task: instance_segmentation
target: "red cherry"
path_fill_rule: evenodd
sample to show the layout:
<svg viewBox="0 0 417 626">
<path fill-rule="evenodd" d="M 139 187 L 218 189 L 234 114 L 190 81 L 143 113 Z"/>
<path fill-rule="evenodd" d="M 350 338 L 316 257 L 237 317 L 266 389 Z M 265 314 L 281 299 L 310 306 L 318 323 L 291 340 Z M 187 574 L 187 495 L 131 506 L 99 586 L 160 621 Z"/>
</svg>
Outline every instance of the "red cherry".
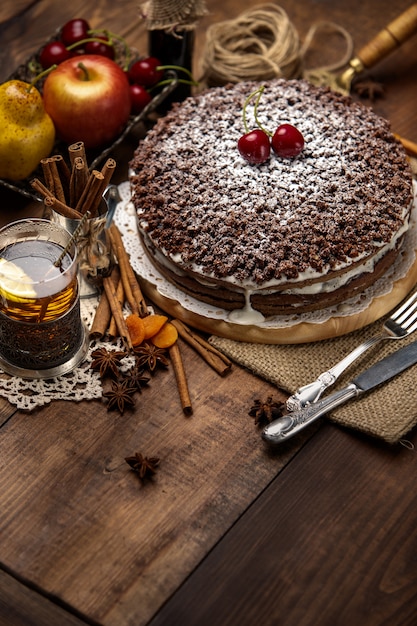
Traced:
<svg viewBox="0 0 417 626">
<path fill-rule="evenodd" d="M 262 129 L 255 129 L 241 137 L 238 142 L 238 150 L 243 158 L 250 163 L 257 164 L 267 161 L 270 155 L 270 141 L 268 136 Z"/>
<path fill-rule="evenodd" d="M 151 100 L 152 98 L 148 91 L 142 86 L 137 84 L 130 85 L 131 101 L 131 110 L 134 115 L 140 113 Z"/>
<path fill-rule="evenodd" d="M 41 65 L 43 69 L 47 69 L 55 64 L 58 65 L 70 57 L 70 53 L 65 46 L 61 41 L 52 41 L 44 46 L 40 54 L 39 59 Z"/>
<path fill-rule="evenodd" d="M 279 156 L 287 158 L 291 158 L 300 154 L 304 146 L 304 139 L 302 134 L 297 128 L 290 124 L 283 124 L 278 127 L 273 136 L 271 141 L 274 152 Z"/>
<path fill-rule="evenodd" d="M 102 42 L 110 40 L 105 36 L 98 35 L 93 38 L 102 40 L 100 41 L 91 41 L 85 44 L 84 48 L 86 54 L 95 54 L 109 58 L 113 60 L 115 56 L 114 46 L 103 43 Z"/>
<path fill-rule="evenodd" d="M 163 70 L 157 70 L 157 66 L 161 66 L 161 62 L 155 57 L 147 57 L 149 58 L 142 59 L 133 63 L 128 72 L 130 82 L 139 84 L 146 87 L 152 86 L 162 79 L 163 75 Z"/>
<path fill-rule="evenodd" d="M 67 46 L 71 45 L 75 43 L 80 40 L 88 38 L 88 31 L 91 29 L 87 21 L 81 18 L 75 18 L 65 23 L 61 30 L 61 39 L 63 43 Z"/>
</svg>

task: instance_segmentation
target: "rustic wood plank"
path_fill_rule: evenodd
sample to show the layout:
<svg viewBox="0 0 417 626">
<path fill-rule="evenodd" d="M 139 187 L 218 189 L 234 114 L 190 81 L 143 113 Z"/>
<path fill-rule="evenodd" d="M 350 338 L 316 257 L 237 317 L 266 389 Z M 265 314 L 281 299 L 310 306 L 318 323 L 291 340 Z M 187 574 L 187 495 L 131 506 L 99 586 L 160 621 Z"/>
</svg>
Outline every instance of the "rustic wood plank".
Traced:
<svg viewBox="0 0 417 626">
<path fill-rule="evenodd" d="M 0 6 L 0 29 L 3 24 L 9 21 L 18 19 L 24 12 L 29 11 L 35 0 L 16 0 L 13 2 L 3 2 Z"/>
<path fill-rule="evenodd" d="M 50 626 L 54 625 L 65 626 L 81 626 L 86 624 L 87 622 L 73 615 L 61 607 L 57 605 L 51 600 L 40 595 L 35 591 L 29 588 L 5 572 L 0 570 L 0 622 L 1 626 Z"/>
<path fill-rule="evenodd" d="M 393 450 L 322 423 L 316 436 L 312 430 L 273 453 L 266 451 L 247 412 L 254 398 L 276 393 L 272 387 L 236 367 L 228 379 L 220 379 L 184 345 L 194 409 L 193 418 L 182 416 L 172 372 L 160 373 L 138 399 L 136 410 L 123 416 L 108 412 L 99 402 L 77 404 L 57 402 L 32 414 L 19 413 L 0 401 L 0 459 L 0 562 L 16 575 L 104 626 L 145 625 L 168 599 L 152 626 L 270 623 L 303 626 L 321 623 L 324 615 L 341 626 L 396 623 L 412 626 L 416 613 L 415 582 L 415 551 L 414 452 L 397 448 Z M 68 18 L 87 17 L 95 27 L 109 26 L 141 50 L 146 48 L 146 34 L 135 16 L 139 5 L 98 0 L 93 7 L 76 0 L 71 3 L 33 2 L 17 19 L 1 25 L 0 80 L 4 78 Z M 353 33 L 356 49 L 411 3 L 406 0 L 365 3 L 355 0 L 348 3 L 281 0 L 303 38 L 316 19 L 332 19 Z M 415 119 L 416 84 L 414 78 L 417 51 L 414 38 L 372 72 L 387 87 L 387 97 L 373 104 L 375 110 L 391 120 L 394 130 L 417 142 Z M 211 0 L 209 13 L 197 31 L 196 60 L 202 55 L 206 25 L 235 15 L 258 2 Z M 162 464 L 152 484 L 142 485 L 122 459 L 137 450 L 160 456 Z M 21 591 L 6 596 L 6 601 L 24 617 L 31 615 L 48 617 L 51 607 Z M 40 209 L 1 189 L 2 220 L 27 216 Z M 126 178 L 127 162 L 137 140 L 133 135 L 120 150 L 119 180 Z M 3 2 L 14 16 L 21 3 Z M 55 618 L 48 623 L 67 624 Z"/>
<path fill-rule="evenodd" d="M 147 38 L 143 23 L 138 14 L 138 6 L 133 4 L 121 6 L 108 0 L 101 0 L 86 11 L 84 2 L 79 0 L 69 3 L 55 3 L 53 12 L 46 3 L 35 3 L 2 33 L 2 46 L 0 50 L 0 81 L 4 79 L 66 21 L 74 17 L 86 17 L 94 28 L 109 28 L 126 38 L 129 44 L 146 54 Z M 333 3 L 330 14 L 327 4 L 308 1 L 294 3 L 290 0 L 282 0 L 280 4 L 288 14 L 303 41 L 311 25 L 319 20 L 330 20 L 345 27 L 352 36 L 356 51 L 388 23 L 409 6 L 408 0 L 400 0 L 394 5 L 388 2 L 363 5 L 359 0 L 352 0 L 348 13 L 342 3 Z M 417 55 L 417 47 L 413 37 L 390 57 L 382 61 L 370 74 L 385 85 L 389 97 L 370 103 L 376 112 L 391 120 L 395 131 L 413 141 L 417 141 L 417 132 L 409 106 L 417 100 L 417 85 L 413 78 Z M 249 3 L 245 7 L 237 0 L 230 0 L 226 3 L 215 0 L 209 4 L 209 13 L 201 22 L 196 33 L 194 71 L 197 78 L 201 75 L 201 58 L 204 52 L 206 30 L 211 23 L 235 17 L 255 3 Z M 330 44 L 321 38 L 318 43 L 320 54 L 311 57 L 310 61 L 320 64 L 328 63 L 330 54 L 335 59 L 340 58 L 343 51 L 333 51 L 338 41 L 331 39 Z"/>
<path fill-rule="evenodd" d="M 130 623 L 145 624 L 212 547 L 295 453 L 304 439 L 292 442 L 285 454 L 278 456 L 265 454 L 259 431 L 248 412 L 256 397 L 279 396 L 271 386 L 237 367 L 225 378 L 218 377 L 186 344 L 181 344 L 194 410 L 192 418 L 183 417 L 171 369 L 159 372 L 139 397 L 136 410 L 122 415 L 108 411 L 99 401 L 75 405 L 61 401 L 30 414 L 17 414 L 3 426 L 0 444 L 2 509 L 0 551 L 2 563 L 37 586 L 102 624 L 118 626 Z M 123 459 L 137 451 L 161 458 L 159 471 L 151 484 L 142 485 Z"/>
<path fill-rule="evenodd" d="M 2 398 L 0 398 L 0 427 L 13 415 L 16 410 L 6 399 Z"/>
<path fill-rule="evenodd" d="M 254 624 L 295 626 L 338 625 L 382 626 L 388 624 L 413 625 L 417 614 L 416 554 L 417 534 L 415 519 L 417 500 L 415 489 L 416 452 L 398 445 L 392 448 L 346 432 L 327 424 L 300 452 L 259 498 L 256 503 L 215 548 L 190 578 L 151 622 L 149 626 L 167 626 L 171 624 L 210 626 L 214 624 L 250 626 Z M 415 446 L 417 439 L 416 432 L 410 440 Z"/>
<path fill-rule="evenodd" d="M 110 0 L 99 0 L 87 8 L 84 0 L 74 0 L 70 3 L 61 2 L 53 4 L 53 10 L 48 2 L 39 2 L 34 4 L 15 20 L 0 28 L 2 43 L 0 51 L 0 80 L 4 80 L 35 51 L 68 20 L 77 17 L 82 17 L 88 20 L 92 28 L 106 28 L 126 38 L 129 44 L 134 47 L 145 48 L 147 40 L 143 23 L 139 15 L 139 5 L 132 3 L 115 3 Z"/>
</svg>

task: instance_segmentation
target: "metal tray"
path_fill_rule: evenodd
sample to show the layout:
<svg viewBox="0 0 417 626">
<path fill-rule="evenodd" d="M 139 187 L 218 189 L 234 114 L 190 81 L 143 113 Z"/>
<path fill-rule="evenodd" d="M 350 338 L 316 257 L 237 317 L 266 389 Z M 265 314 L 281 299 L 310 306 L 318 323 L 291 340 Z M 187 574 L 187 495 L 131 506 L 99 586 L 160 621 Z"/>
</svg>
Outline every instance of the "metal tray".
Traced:
<svg viewBox="0 0 417 626">
<path fill-rule="evenodd" d="M 161 90 L 139 114 L 131 116 L 122 132 L 110 144 L 102 146 L 99 150 L 87 151 L 88 165 L 90 170 L 96 169 L 106 158 L 124 139 L 137 124 L 146 120 L 151 113 L 157 110 L 178 85 L 178 78 L 176 73 L 171 70 L 164 75 L 172 81 Z M 39 55 L 44 46 L 49 42 L 58 39 L 61 29 L 59 29 L 47 41 L 9 76 L 5 81 L 17 79 L 30 83 L 39 72 Z M 43 199 L 31 188 L 30 181 L 34 178 L 43 179 L 42 168 L 39 166 L 28 178 L 18 181 L 12 181 L 5 179 L 0 179 L 0 185 L 10 189 L 32 200 L 40 201 Z M 114 46 L 116 50 L 115 61 L 123 67 L 126 61 L 126 52 L 122 45 L 116 40 Z M 68 162 L 68 145 L 57 140 L 51 154 L 61 154 Z M 128 48 L 130 64 L 142 57 L 135 48 Z M 37 89 L 42 93 L 43 80 L 36 84 Z"/>
</svg>

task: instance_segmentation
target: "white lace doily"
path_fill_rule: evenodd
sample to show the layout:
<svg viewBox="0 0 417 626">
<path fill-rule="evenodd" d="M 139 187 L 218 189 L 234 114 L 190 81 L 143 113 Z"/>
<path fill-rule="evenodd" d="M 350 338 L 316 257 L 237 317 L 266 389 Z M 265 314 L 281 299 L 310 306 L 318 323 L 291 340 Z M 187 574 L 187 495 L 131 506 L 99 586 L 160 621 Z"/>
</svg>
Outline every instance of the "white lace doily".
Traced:
<svg viewBox="0 0 417 626">
<path fill-rule="evenodd" d="M 93 371 L 90 367 L 92 359 L 91 354 L 95 349 L 102 347 L 109 349 L 124 350 L 122 340 L 118 339 L 111 343 L 99 340 L 90 342 L 86 356 L 82 363 L 71 372 L 58 377 L 47 379 L 24 379 L 6 374 L 0 370 L 0 395 L 21 410 L 29 410 L 49 404 L 52 400 L 65 400 L 76 401 L 100 399 L 102 395 L 101 381 L 97 372 Z M 98 301 L 96 297 L 81 300 L 81 315 L 88 331 L 91 327 Z M 124 371 L 133 365 L 133 357 L 128 355 L 122 362 L 120 369 Z"/>
<path fill-rule="evenodd" d="M 417 246 L 417 183 L 414 187 L 415 196 L 411 219 L 411 226 L 408 231 L 401 252 L 396 261 L 386 273 L 367 290 L 339 305 L 322 310 L 303 314 L 291 315 L 281 315 L 268 318 L 254 325 L 259 328 L 273 331 L 301 324 L 305 322 L 311 324 L 321 324 L 332 318 L 352 316 L 366 310 L 373 299 L 390 293 L 394 282 L 406 276 L 415 261 Z M 137 274 L 153 285 L 161 295 L 168 299 L 179 303 L 182 308 L 200 317 L 223 321 L 233 326 L 229 319 L 229 312 L 223 309 L 213 307 L 197 300 L 174 286 L 153 266 L 146 253 L 137 234 L 136 217 L 134 207 L 130 200 L 130 189 L 129 182 L 120 184 L 119 189 L 122 199 L 115 218 L 116 223 L 122 234 L 126 250 L 130 254 L 131 264 Z"/>
</svg>

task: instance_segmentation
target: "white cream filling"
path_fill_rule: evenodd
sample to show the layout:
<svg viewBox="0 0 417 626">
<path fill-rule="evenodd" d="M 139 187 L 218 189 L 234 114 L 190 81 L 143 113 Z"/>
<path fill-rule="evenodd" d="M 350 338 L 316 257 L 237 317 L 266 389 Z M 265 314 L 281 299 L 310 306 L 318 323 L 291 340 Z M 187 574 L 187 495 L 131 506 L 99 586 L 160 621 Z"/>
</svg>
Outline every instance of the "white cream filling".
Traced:
<svg viewBox="0 0 417 626">
<path fill-rule="evenodd" d="M 340 262 L 333 268 L 328 268 L 329 272 L 343 271 L 343 269 L 355 262 L 355 267 L 330 280 L 325 280 L 325 270 L 318 272 L 312 268 L 299 273 L 297 280 L 280 279 L 267 281 L 259 285 L 250 280 L 238 281 L 232 276 L 219 278 L 212 273 L 203 272 L 203 267 L 192 263 L 186 270 L 180 269 L 184 263 L 181 254 L 169 255 L 166 250 L 160 251 L 156 249 L 153 252 L 158 263 L 181 277 L 191 273 L 194 280 L 202 285 L 216 288 L 216 283 L 222 283 L 225 287 L 227 283 L 243 293 L 261 293 L 265 296 L 279 291 L 284 294 L 293 295 L 311 295 L 323 293 L 330 293 L 346 285 L 355 277 L 363 273 L 370 273 L 374 271 L 375 266 L 388 252 L 396 247 L 398 240 L 402 237 L 409 227 L 409 220 L 407 219 L 404 224 L 388 244 L 374 242 L 375 247 L 380 247 L 379 251 L 370 258 L 368 258 L 361 265 L 360 261 L 365 255 L 369 257 L 369 253 L 365 253 L 355 258 L 348 258 L 344 263 Z M 292 284 L 310 282 L 299 288 L 292 286 L 288 289 L 282 289 L 282 285 L 288 282 Z M 142 230 L 146 224 L 140 223 Z M 145 237 L 151 241 L 146 233 Z"/>
</svg>

